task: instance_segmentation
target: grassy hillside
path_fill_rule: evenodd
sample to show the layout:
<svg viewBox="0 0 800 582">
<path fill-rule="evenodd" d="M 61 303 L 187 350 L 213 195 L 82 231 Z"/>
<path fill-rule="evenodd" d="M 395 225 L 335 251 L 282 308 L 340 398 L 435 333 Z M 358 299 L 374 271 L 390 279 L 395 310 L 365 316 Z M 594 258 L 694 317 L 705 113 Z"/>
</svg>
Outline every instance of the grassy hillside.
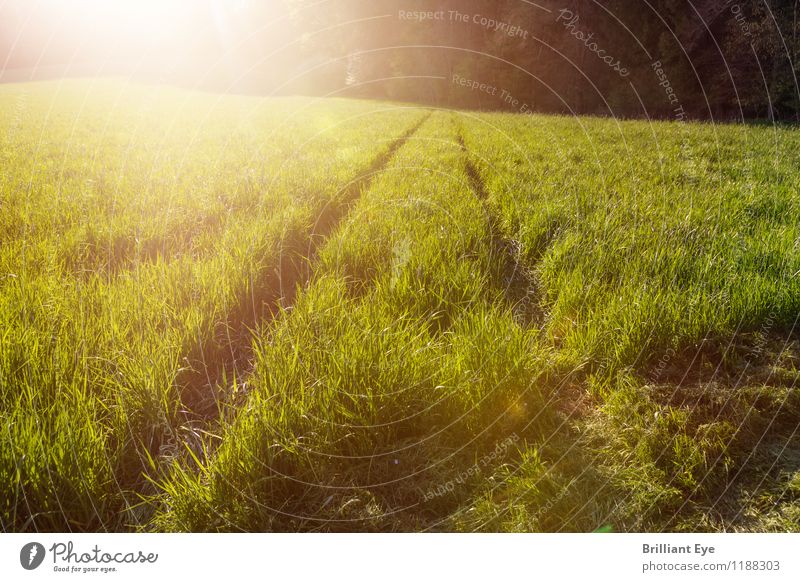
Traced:
<svg viewBox="0 0 800 582">
<path fill-rule="evenodd" d="M 800 200 L 797 178 L 800 138 L 796 129 L 505 115 L 426 110 L 378 102 L 218 96 L 112 82 L 74 82 L 0 86 L 0 523 L 5 531 L 407 530 L 524 531 L 798 530 L 800 519 L 800 409 L 796 321 L 800 310 Z"/>
</svg>

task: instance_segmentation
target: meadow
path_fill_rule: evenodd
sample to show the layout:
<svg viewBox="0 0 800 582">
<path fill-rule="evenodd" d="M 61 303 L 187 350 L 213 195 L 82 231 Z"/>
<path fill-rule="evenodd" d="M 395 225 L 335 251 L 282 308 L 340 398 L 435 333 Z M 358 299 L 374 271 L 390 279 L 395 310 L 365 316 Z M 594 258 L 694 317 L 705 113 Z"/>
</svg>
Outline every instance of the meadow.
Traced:
<svg viewBox="0 0 800 582">
<path fill-rule="evenodd" d="M 800 531 L 800 342 L 796 326 L 800 308 L 800 132 L 790 126 L 740 125 L 464 112 L 340 98 L 222 96 L 111 79 L 0 85 L 0 527 L 8 531 Z"/>
</svg>

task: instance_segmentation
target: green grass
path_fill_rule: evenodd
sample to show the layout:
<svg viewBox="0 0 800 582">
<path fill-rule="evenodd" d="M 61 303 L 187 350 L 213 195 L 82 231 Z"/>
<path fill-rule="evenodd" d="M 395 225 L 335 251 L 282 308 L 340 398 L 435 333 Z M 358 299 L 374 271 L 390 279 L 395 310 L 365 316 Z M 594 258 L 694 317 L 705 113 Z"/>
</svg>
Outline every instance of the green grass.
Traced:
<svg viewBox="0 0 800 582">
<path fill-rule="evenodd" d="M 797 317 L 800 311 L 800 196 L 797 183 L 800 134 L 793 129 L 429 111 L 379 102 L 216 96 L 107 80 L 0 86 L 0 337 L 0 523 L 5 531 L 419 531 L 627 531 L 782 531 L 798 529 L 800 457 Z"/>
</svg>

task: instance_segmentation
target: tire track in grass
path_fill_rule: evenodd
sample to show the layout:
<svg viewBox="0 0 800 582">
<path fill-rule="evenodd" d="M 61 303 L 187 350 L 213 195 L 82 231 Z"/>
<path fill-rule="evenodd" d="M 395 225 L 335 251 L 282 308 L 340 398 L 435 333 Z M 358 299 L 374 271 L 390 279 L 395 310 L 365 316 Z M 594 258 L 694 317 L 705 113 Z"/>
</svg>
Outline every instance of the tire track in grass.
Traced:
<svg viewBox="0 0 800 582">
<path fill-rule="evenodd" d="M 310 232 L 300 228 L 293 229 L 282 237 L 278 251 L 280 259 L 274 268 L 266 267 L 241 295 L 226 318 L 222 336 L 212 341 L 210 351 L 199 350 L 188 357 L 191 364 L 177 379 L 187 425 L 205 426 L 222 415 L 226 405 L 235 406 L 228 394 L 252 370 L 253 330 L 274 320 L 281 311 L 293 307 L 298 289 L 307 285 L 319 250 L 334 230 L 345 218 L 363 191 L 369 188 L 374 178 L 384 170 L 396 153 L 430 117 L 430 112 L 400 136 L 391 141 L 389 147 L 374 160 L 367 169 L 352 179 L 335 198 L 322 201 L 321 207 L 313 211 L 314 223 Z"/>
<path fill-rule="evenodd" d="M 268 329 L 270 339 L 261 346 L 246 407 L 238 408 L 236 422 L 224 427 L 221 445 L 199 469 L 190 461 L 165 478 L 160 506 L 156 526 L 189 530 L 253 530 L 338 529 L 395 527 L 397 513 L 408 510 L 406 524 L 457 506 L 450 501 L 421 506 L 422 495 L 431 483 L 451 481 L 462 463 L 470 468 L 481 451 L 488 450 L 529 418 L 523 412 L 530 404 L 537 419 L 548 415 L 528 370 L 531 344 L 506 307 L 495 277 L 490 233 L 464 171 L 464 155 L 446 118 L 437 118 L 413 137 L 422 145 L 400 153 L 390 164 L 394 179 L 376 182 L 321 250 L 311 281 L 298 297 L 295 310 Z M 361 231 L 361 215 L 387 227 Z M 212 510 L 205 518 L 185 509 L 201 505 Z M 368 294 L 354 281 L 375 290 Z M 410 239 L 419 243 L 412 248 L 403 243 Z M 377 509 L 367 515 L 361 511 L 368 506 Z M 397 258 L 398 245 L 408 254 Z M 386 260 L 393 252 L 399 265 Z"/>
<path fill-rule="evenodd" d="M 78 335 L 76 359 L 88 362 L 84 371 L 53 387 L 57 394 L 74 385 L 80 392 L 76 400 L 89 410 L 76 421 L 61 412 L 75 406 L 47 408 L 32 405 L 19 416 L 37 419 L 25 432 L 5 432 L 4 440 L 22 452 L 12 455 L 25 459 L 26 446 L 33 451 L 37 438 L 45 452 L 28 464 L 32 468 L 13 480 L 19 494 L 5 505 L 2 520 L 24 530 L 31 527 L 52 530 L 124 529 L 139 526 L 147 520 L 147 508 L 136 500 L 151 493 L 161 468 L 180 452 L 194 451 L 214 425 L 213 409 L 221 410 L 215 398 L 205 417 L 189 404 L 208 404 L 181 397 L 191 393 L 187 381 L 196 381 L 196 396 L 216 396 L 245 362 L 238 357 L 246 353 L 252 338 L 249 328 L 258 323 L 254 309 L 241 308 L 233 314 L 231 306 L 242 305 L 261 289 L 252 286 L 254 278 L 269 283 L 268 293 L 278 301 L 287 280 L 274 282 L 275 274 L 286 273 L 292 257 L 286 249 L 310 248 L 309 238 L 323 198 L 354 196 L 372 171 L 393 152 L 395 139 L 424 116 L 419 111 L 390 123 L 391 133 L 376 149 L 353 149 L 359 154 L 345 157 L 359 161 L 319 173 L 330 178 L 311 196 L 298 195 L 301 203 L 273 216 L 255 217 L 230 240 L 220 243 L 206 261 L 161 262 L 153 269 L 130 272 L 87 295 L 86 314 L 117 305 L 129 308 L 114 311 L 89 335 Z M 65 296 L 55 287 L 49 291 L 64 304 L 80 304 L 81 290 Z M 77 452 L 64 460 L 47 455 L 47 449 L 60 447 Z M 43 362 L 65 353 L 70 363 L 74 359 L 63 340 Z M 5 467 L 21 467 L 10 455 L 4 455 Z M 182 355 L 194 359 L 182 365 L 193 370 L 177 370 Z M 59 426 L 56 438 L 48 434 L 46 426 Z M 236 297 L 249 281 L 253 292 Z M 80 339 L 98 336 L 88 349 Z M 114 390 L 84 393 L 95 386 Z M 351 174 L 366 168 L 367 172 L 351 180 Z M 34 369 L 49 378 L 45 365 Z M 75 328 L 88 316 L 74 317 Z M 313 233 L 325 232 L 324 226 L 316 225 Z M 95 411 L 121 411 L 118 416 Z M 150 343 L 149 335 L 164 337 Z M 375 131 L 366 133 L 375 142 Z M 116 313 L 122 321 L 115 327 Z M 348 187 L 339 188 L 349 178 Z"/>
<path fill-rule="evenodd" d="M 314 226 L 310 234 L 305 252 L 300 254 L 300 264 L 295 261 L 288 268 L 287 275 L 279 274 L 281 282 L 281 293 L 280 302 L 282 307 L 290 308 L 294 303 L 298 289 L 308 284 L 312 271 L 312 265 L 319 251 L 333 232 L 346 217 L 363 192 L 369 189 L 375 177 L 382 173 L 401 147 L 412 137 L 432 114 L 428 113 L 399 137 L 393 140 L 387 150 L 378 156 L 366 170 L 352 180 L 342 189 L 342 195 L 331 200 L 327 200 L 321 209 L 314 213 L 316 217 Z"/>
<path fill-rule="evenodd" d="M 469 151 L 465 143 L 462 130 L 458 128 L 457 135 L 458 145 L 464 153 L 465 172 L 467 176 L 472 190 L 481 202 L 486 217 L 490 239 L 490 253 L 497 266 L 496 275 L 500 283 L 500 289 L 516 320 L 524 328 L 539 325 L 544 317 L 538 302 L 540 292 L 535 274 L 525 264 L 522 258 L 522 245 L 518 240 L 505 236 L 496 214 L 491 207 L 485 183 L 472 159 L 475 154 Z"/>
</svg>

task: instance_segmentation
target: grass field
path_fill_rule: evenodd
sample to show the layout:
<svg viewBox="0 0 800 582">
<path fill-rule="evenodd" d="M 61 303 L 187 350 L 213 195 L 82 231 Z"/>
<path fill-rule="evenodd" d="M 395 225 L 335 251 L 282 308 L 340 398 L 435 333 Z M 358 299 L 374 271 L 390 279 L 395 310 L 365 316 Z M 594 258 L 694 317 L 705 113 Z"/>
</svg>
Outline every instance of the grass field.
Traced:
<svg viewBox="0 0 800 582">
<path fill-rule="evenodd" d="M 79 80 L 0 86 L 0 526 L 13 531 L 800 531 L 800 334 L 800 132 L 790 127 L 698 124 L 460 112 L 359 100 L 221 96 L 112 81 Z"/>
</svg>

